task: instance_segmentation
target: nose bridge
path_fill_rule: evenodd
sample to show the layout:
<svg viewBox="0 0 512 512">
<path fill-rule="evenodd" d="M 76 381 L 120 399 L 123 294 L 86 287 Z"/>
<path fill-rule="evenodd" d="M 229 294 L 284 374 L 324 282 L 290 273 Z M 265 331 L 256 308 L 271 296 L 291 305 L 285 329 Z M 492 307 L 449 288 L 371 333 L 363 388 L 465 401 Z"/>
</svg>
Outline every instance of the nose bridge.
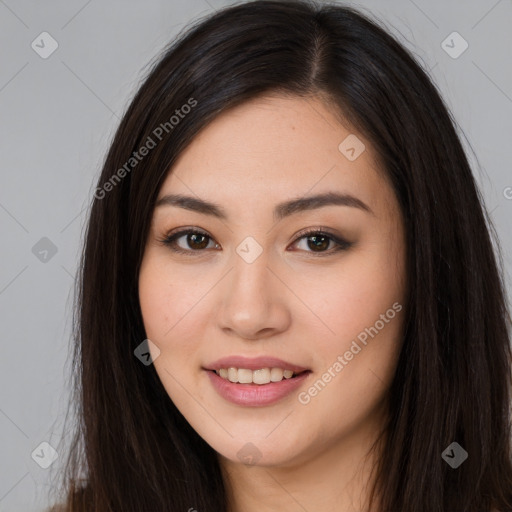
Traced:
<svg viewBox="0 0 512 512">
<path fill-rule="evenodd" d="M 236 254 L 248 265 L 251 265 L 257 261 L 262 259 L 265 260 L 267 259 L 269 249 L 268 248 L 264 249 L 263 245 L 253 236 L 246 236 L 238 245 L 235 250 Z M 267 254 L 263 255 L 264 251 Z M 261 239 L 261 235 L 259 238 Z"/>
<path fill-rule="evenodd" d="M 271 275 L 267 267 L 269 264 L 269 248 L 265 248 L 252 236 L 247 236 L 238 245 L 235 249 L 235 254 L 233 260 L 234 267 L 232 277 L 234 288 L 243 293 L 244 292 L 253 299 L 255 293 L 259 296 L 258 292 L 270 291 L 271 287 L 268 282 Z M 242 295 L 238 300 L 244 300 Z"/>
<path fill-rule="evenodd" d="M 219 320 L 220 327 L 236 332 L 239 336 L 247 339 L 260 337 L 263 331 L 270 333 L 285 328 L 289 319 L 282 298 L 282 294 L 276 293 L 276 286 L 275 277 L 269 269 L 270 263 L 270 248 L 264 248 L 253 236 L 246 236 L 235 249 L 232 260 L 232 267 L 224 293 Z"/>
</svg>

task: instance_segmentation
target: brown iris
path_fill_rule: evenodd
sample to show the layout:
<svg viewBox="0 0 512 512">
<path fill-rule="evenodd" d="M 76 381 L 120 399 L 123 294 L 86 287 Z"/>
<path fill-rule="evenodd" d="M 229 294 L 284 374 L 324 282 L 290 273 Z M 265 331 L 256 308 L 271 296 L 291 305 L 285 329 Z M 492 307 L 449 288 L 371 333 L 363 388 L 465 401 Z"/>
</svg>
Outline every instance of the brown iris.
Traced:
<svg viewBox="0 0 512 512">
<path fill-rule="evenodd" d="M 319 252 L 316 250 L 321 249 L 328 249 L 330 238 L 324 235 L 313 235 L 308 237 L 308 246 L 315 252 Z M 312 241 L 313 245 L 310 245 Z"/>
</svg>

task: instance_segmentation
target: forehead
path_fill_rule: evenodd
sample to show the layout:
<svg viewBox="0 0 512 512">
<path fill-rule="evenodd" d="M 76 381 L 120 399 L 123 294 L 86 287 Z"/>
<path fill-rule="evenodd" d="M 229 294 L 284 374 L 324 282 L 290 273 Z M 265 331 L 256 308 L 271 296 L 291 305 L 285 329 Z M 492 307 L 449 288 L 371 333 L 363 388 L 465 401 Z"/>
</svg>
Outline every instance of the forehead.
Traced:
<svg viewBox="0 0 512 512">
<path fill-rule="evenodd" d="M 316 97 L 305 97 L 263 96 L 249 101 L 222 113 L 201 131 L 181 154 L 168 175 L 160 191 L 160 198 L 167 193 L 192 193 L 202 198 L 214 196 L 219 202 L 232 203 L 237 198 L 256 207 L 265 198 L 293 197 L 332 190 L 344 191 L 366 197 L 365 203 L 373 193 L 382 190 L 384 179 L 375 162 L 373 151 L 368 141 L 360 134 L 340 122 L 333 112 L 333 108 Z M 347 139 L 361 154 L 352 162 L 345 152 Z"/>
</svg>

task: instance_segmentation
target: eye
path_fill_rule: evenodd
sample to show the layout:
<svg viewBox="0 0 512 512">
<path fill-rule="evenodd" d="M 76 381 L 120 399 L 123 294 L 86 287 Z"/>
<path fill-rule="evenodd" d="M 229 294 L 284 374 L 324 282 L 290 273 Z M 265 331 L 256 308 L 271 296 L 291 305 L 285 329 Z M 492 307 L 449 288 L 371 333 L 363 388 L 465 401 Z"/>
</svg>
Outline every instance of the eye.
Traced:
<svg viewBox="0 0 512 512">
<path fill-rule="evenodd" d="M 200 252 L 209 246 L 208 241 L 213 241 L 213 239 L 205 232 L 195 229 L 184 229 L 168 235 L 159 241 L 159 242 L 168 247 L 175 252 L 189 254 L 193 252 Z M 177 241 L 185 237 L 185 245 L 188 247 L 179 246 Z M 217 248 L 221 246 L 214 244 Z"/>
<path fill-rule="evenodd" d="M 187 228 L 174 233 L 171 233 L 158 241 L 175 252 L 190 255 L 199 254 L 209 247 L 212 242 L 215 249 L 221 248 L 206 232 L 196 229 Z M 309 250 L 305 249 L 305 252 L 311 252 L 321 256 L 348 249 L 352 244 L 331 233 L 324 228 L 318 228 L 301 232 L 292 246 L 305 239 L 305 245 Z M 180 239 L 184 239 L 181 246 L 178 242 Z"/>
<path fill-rule="evenodd" d="M 330 232 L 325 228 L 318 228 L 300 232 L 297 240 L 294 244 L 303 240 L 305 241 L 305 246 L 311 250 L 305 252 L 313 252 L 320 256 L 329 255 L 336 252 L 346 250 L 352 246 L 351 242 L 346 241 Z M 325 250 L 330 247 L 331 246 L 330 250 Z"/>
</svg>

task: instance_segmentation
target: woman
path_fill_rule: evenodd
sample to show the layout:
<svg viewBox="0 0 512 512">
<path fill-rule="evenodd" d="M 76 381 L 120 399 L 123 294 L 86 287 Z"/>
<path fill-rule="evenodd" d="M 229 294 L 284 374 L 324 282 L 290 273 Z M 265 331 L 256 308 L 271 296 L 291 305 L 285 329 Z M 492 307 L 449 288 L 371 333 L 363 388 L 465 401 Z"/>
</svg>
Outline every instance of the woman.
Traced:
<svg viewBox="0 0 512 512">
<path fill-rule="evenodd" d="M 394 38 L 357 10 L 336 5 L 266 0 L 231 6 L 194 25 L 167 50 L 153 68 L 125 114 L 108 153 L 95 193 L 85 241 L 77 299 L 75 366 L 79 420 L 65 479 L 66 510 L 245 512 L 268 510 L 379 511 L 503 511 L 512 509 L 512 474 L 510 444 L 510 317 L 506 307 L 503 281 L 489 234 L 490 223 L 450 115 L 429 77 Z"/>
</svg>

